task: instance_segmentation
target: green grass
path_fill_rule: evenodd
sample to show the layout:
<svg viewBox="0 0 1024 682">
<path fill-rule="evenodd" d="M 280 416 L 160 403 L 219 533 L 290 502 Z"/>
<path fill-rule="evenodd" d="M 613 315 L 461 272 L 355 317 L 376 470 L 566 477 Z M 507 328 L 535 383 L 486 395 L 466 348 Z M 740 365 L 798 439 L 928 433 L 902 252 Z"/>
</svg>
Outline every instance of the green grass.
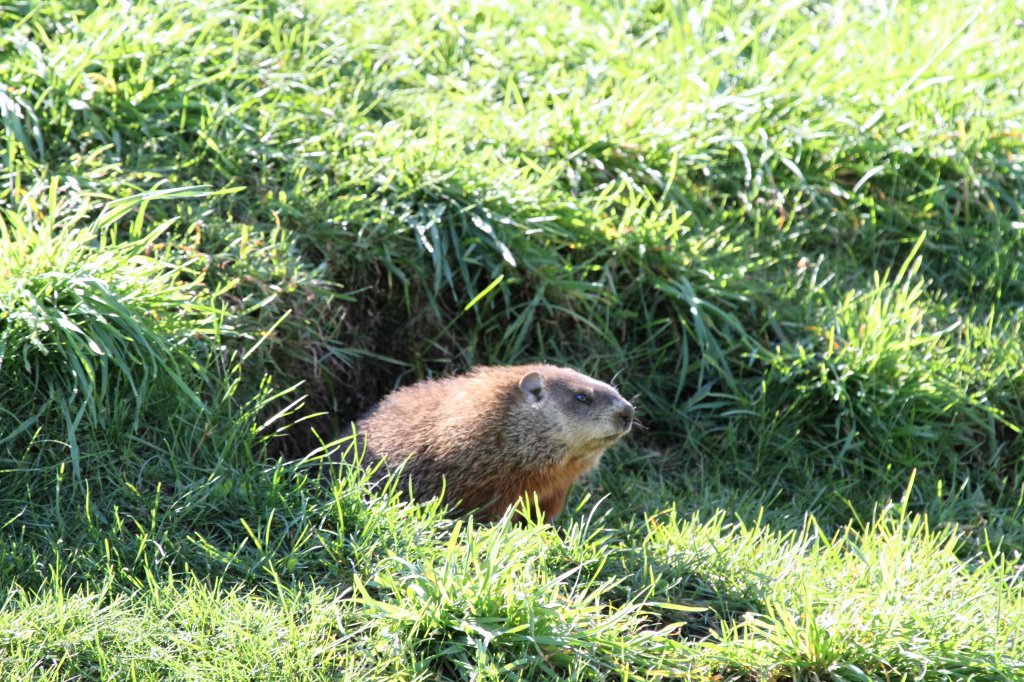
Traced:
<svg viewBox="0 0 1024 682">
<path fill-rule="evenodd" d="M 0 6 L 0 589 L 0 677 L 14 679 L 635 679 L 1012 680 L 1024 676 L 1024 601 L 1020 564 L 1024 541 L 1024 128 L 1024 32 L 1015 3 L 724 2 L 508 3 L 40 2 Z M 636 394 L 642 428 L 579 487 L 556 526 L 446 520 L 438 502 L 411 507 L 330 452 L 353 418 L 396 384 L 477 364 L 541 360 L 572 365 Z"/>
</svg>

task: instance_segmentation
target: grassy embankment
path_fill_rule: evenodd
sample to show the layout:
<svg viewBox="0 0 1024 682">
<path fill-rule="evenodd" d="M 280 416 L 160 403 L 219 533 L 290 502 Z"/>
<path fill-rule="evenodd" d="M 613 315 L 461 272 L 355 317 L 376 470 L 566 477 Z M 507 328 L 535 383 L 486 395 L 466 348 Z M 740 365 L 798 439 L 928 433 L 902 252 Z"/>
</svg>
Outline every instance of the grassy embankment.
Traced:
<svg viewBox="0 0 1024 682">
<path fill-rule="evenodd" d="M 135 7 L 48 2 L 0 6 L 0 490 L 0 677 L 7 679 L 610 679 L 689 675 L 727 679 L 1019 679 L 1024 673 L 1024 605 L 1019 554 L 1024 546 L 1024 420 L 1022 99 L 1024 35 L 1013 1 L 966 3 L 596 3 L 471 7 L 454 3 L 143 3 Z M 323 456 L 308 454 L 397 381 L 468 366 L 539 358 L 573 365 L 638 393 L 644 430 L 611 453 L 554 528 L 445 522 L 437 505 L 409 506 L 368 489 L 359 470 L 340 468 L 329 486 L 311 479 Z"/>
</svg>

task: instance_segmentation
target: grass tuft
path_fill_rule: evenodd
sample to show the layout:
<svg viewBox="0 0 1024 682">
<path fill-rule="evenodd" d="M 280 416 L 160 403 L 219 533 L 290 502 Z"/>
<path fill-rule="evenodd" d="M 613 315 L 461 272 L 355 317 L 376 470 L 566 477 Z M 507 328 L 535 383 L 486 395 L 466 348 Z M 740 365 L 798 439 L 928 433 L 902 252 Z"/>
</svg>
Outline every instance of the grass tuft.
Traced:
<svg viewBox="0 0 1024 682">
<path fill-rule="evenodd" d="M 182 282 L 184 268 L 150 256 L 167 225 L 159 226 L 144 236 L 118 241 L 116 219 L 137 208 L 140 216 L 130 231 L 137 232 L 147 203 L 154 197 L 196 196 L 195 191 L 155 192 L 108 204 L 93 221 L 88 219 L 91 209 L 88 199 L 73 193 L 62 197 L 57 179 L 50 182 L 46 203 L 40 207 L 27 196 L 21 212 L 5 211 L 0 216 L 0 269 L 5 283 L 0 291 L 0 372 L 4 374 L 3 413 L 7 421 L 5 445 L 17 449 L 37 427 L 54 426 L 66 443 L 76 475 L 81 474 L 79 435 L 83 430 L 131 434 L 142 428 L 143 412 L 173 411 L 176 402 L 191 402 L 197 411 L 202 409 L 193 377 L 197 368 L 188 346 L 200 335 L 212 333 L 216 313 L 198 302 L 193 288 Z"/>
</svg>

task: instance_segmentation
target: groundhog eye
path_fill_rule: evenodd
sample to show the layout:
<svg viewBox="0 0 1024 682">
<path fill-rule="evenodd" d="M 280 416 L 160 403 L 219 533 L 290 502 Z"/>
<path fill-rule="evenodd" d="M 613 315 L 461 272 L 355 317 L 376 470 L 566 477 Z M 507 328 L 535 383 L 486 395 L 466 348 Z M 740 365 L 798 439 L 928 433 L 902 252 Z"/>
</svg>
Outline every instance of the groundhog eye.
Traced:
<svg viewBox="0 0 1024 682">
<path fill-rule="evenodd" d="M 575 394 L 574 398 L 578 401 L 585 403 L 591 403 L 591 397 L 583 392 Z"/>
</svg>

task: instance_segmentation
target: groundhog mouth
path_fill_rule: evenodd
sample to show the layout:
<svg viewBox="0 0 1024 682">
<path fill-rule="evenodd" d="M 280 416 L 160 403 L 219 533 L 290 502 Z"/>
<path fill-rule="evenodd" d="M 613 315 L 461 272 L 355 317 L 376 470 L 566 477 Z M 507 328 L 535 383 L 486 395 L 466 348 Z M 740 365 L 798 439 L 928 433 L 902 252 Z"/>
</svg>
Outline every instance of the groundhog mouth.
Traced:
<svg viewBox="0 0 1024 682">
<path fill-rule="evenodd" d="M 632 429 L 633 423 L 631 419 L 628 423 L 619 423 L 614 426 L 618 429 L 612 434 L 607 437 L 616 440 L 628 434 Z"/>
<path fill-rule="evenodd" d="M 590 460 L 597 458 L 609 447 L 618 441 L 625 433 L 622 432 L 604 436 L 596 436 L 576 444 L 572 449 L 567 458 L 569 461 Z"/>
<path fill-rule="evenodd" d="M 615 443 L 628 433 L 628 429 L 626 430 L 617 432 L 604 436 L 597 437 L 593 439 L 593 443 L 602 447 L 608 447 Z"/>
</svg>

